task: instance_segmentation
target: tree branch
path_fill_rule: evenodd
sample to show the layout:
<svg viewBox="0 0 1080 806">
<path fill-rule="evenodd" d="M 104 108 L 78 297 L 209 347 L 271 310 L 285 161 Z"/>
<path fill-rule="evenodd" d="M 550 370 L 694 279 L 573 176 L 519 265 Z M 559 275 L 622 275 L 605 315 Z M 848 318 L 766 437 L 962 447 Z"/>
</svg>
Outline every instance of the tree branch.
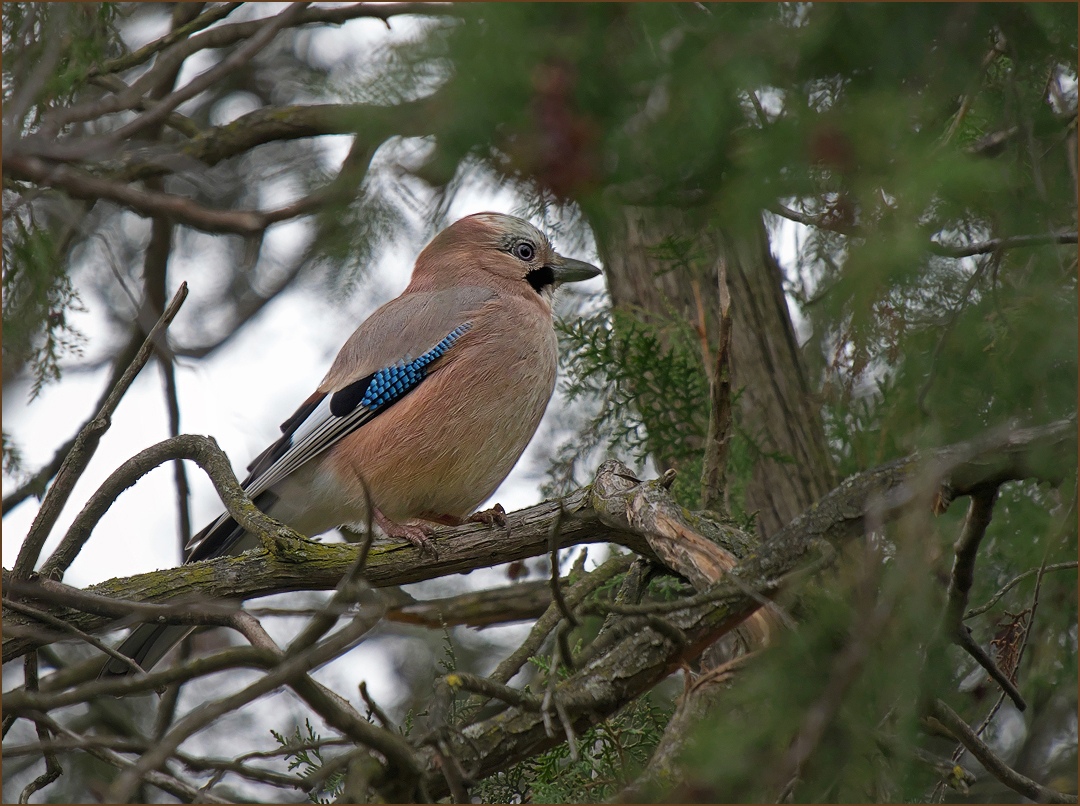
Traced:
<svg viewBox="0 0 1080 806">
<path fill-rule="evenodd" d="M 234 2 L 213 6 L 186 24 L 171 30 L 167 35 L 144 46 L 135 51 L 113 59 L 105 60 L 100 66 L 96 64 L 92 65 L 87 74 L 88 79 L 112 73 L 123 72 L 143 63 L 162 50 L 226 17 L 243 4 L 239 2 Z"/>
<path fill-rule="evenodd" d="M 141 189 L 125 183 L 100 177 L 65 165 L 48 163 L 36 156 L 13 154 L 4 159 L 4 172 L 12 177 L 61 190 L 73 198 L 111 201 L 145 216 L 165 216 L 176 222 L 205 232 L 253 235 L 262 232 L 269 224 L 268 214 L 250 210 L 215 210 L 203 207 L 186 198 L 163 192 Z"/>
<path fill-rule="evenodd" d="M 12 570 L 12 577 L 17 580 L 28 578 L 35 566 L 42 548 L 74 486 L 94 454 L 102 436 L 109 429 L 112 414 L 135 377 L 146 363 L 165 330 L 174 318 L 187 295 L 187 285 L 183 282 L 170 304 L 150 332 L 132 363 L 111 392 L 96 417 L 87 424 L 79 434 L 75 444 L 67 455 L 24 541 Z"/>
<path fill-rule="evenodd" d="M 265 18 L 213 27 L 195 36 L 183 38 L 164 48 L 153 67 L 132 84 L 127 92 L 71 107 L 56 110 L 45 121 L 40 135 L 32 135 L 19 143 L 20 148 L 29 147 L 30 152 L 61 160 L 85 157 L 85 142 L 56 143 L 55 138 L 63 127 L 71 123 L 94 120 L 103 116 L 132 109 L 158 80 L 159 76 L 177 70 L 189 56 L 202 50 L 224 48 L 255 36 L 267 24 Z M 354 18 L 373 17 L 386 21 L 397 14 L 445 14 L 444 10 L 430 3 L 388 3 L 375 5 L 358 3 L 352 6 L 333 8 L 305 8 L 294 14 L 284 28 L 319 23 L 340 24 Z"/>
<path fill-rule="evenodd" d="M 713 588 L 691 606 L 673 608 L 667 620 L 683 639 L 675 640 L 647 623 L 612 642 L 610 650 L 553 687 L 553 700 L 566 730 L 579 734 L 655 684 L 760 608 L 760 595 L 772 595 L 815 544 L 827 536 L 839 544 L 859 533 L 868 515 L 878 524 L 917 503 L 969 494 L 1012 478 L 1061 478 L 1074 459 L 1076 420 L 1072 418 L 1038 428 L 1003 430 L 975 441 L 908 458 L 851 478 L 730 571 L 741 583 Z M 665 491 L 661 482 L 635 483 L 626 468 L 606 462 L 593 485 L 557 503 L 549 502 L 508 516 L 509 531 L 476 525 L 436 530 L 441 559 L 437 569 L 411 545 L 374 546 L 365 570 L 373 585 L 398 584 L 406 581 L 543 553 L 559 506 L 569 512 L 558 539 L 564 545 L 597 540 L 631 543 L 647 553 L 664 535 L 641 536 L 639 526 L 623 531 Z M 275 590 L 318 587 L 312 581 L 321 576 L 335 585 L 359 553 L 355 546 L 330 546 L 284 537 L 288 532 L 277 529 L 282 544 L 267 539 L 260 550 L 241 556 L 143 576 L 157 579 L 131 598 L 147 600 L 172 598 L 180 590 L 245 597 L 253 594 L 238 593 L 262 566 Z M 275 669 L 238 695 L 211 703 L 174 727 L 166 740 L 125 775 L 113 795 L 125 795 L 144 772 L 169 756 L 172 747 L 223 709 L 233 708 L 281 685 L 290 685 L 337 729 L 372 747 L 369 722 L 358 724 L 320 689 L 304 689 L 312 651 L 331 658 L 363 633 L 348 627 L 283 664 L 276 654 L 244 648 L 249 663 L 272 665 Z M 542 713 L 512 707 L 496 716 L 469 726 L 461 737 L 449 737 L 448 751 L 481 777 L 563 740 L 563 731 L 549 736 Z M 173 669 L 139 678 L 88 682 L 65 692 L 9 692 L 4 699 L 9 713 L 83 702 L 91 692 L 116 693 L 190 678 L 197 671 L 235 666 L 240 657 L 231 650 Z M 433 797 L 443 797 L 448 786 L 429 755 L 427 784 Z M 4 651 L 17 650 L 19 638 L 9 640 Z M 215 570 L 228 573 L 208 585 Z M 373 785 L 387 785 L 385 777 Z"/>
<path fill-rule="evenodd" d="M 840 543 L 863 533 L 868 510 L 890 519 L 914 502 L 937 498 L 944 506 L 957 495 L 966 495 L 984 485 L 999 485 L 1007 480 L 1030 478 L 1059 482 L 1075 461 L 1076 416 L 1041 427 L 998 431 L 981 439 L 900 459 L 848 479 L 762 546 L 737 530 L 721 527 L 700 515 L 691 515 L 691 528 L 705 544 L 712 540 L 736 558 L 754 551 L 754 558 L 731 570 L 748 586 L 755 580 L 776 580 L 807 559 L 824 540 Z M 650 501 L 668 493 L 655 481 L 618 491 L 614 473 L 630 474 L 608 463 L 601 467 L 593 486 L 576 491 L 558 502 L 546 502 L 508 515 L 506 529 L 477 524 L 433 529 L 441 553 L 438 561 L 423 555 L 408 542 L 383 542 L 372 547 L 364 575 L 374 587 L 398 585 L 537 556 L 547 550 L 551 525 L 560 506 L 573 516 L 565 519 L 558 541 L 561 547 L 597 542 L 617 543 L 654 560 L 658 557 L 637 525 L 626 522 L 627 511 L 649 511 Z M 243 555 L 115 579 L 87 588 L 89 592 L 140 602 L 166 602 L 187 599 L 251 598 L 285 591 L 334 589 L 357 557 L 356 545 L 329 545 L 299 538 L 246 503 L 226 458 L 207 440 L 205 457 L 215 457 L 221 468 L 210 473 L 221 496 L 233 495 L 229 509 L 254 531 L 271 528 L 277 539 Z M 88 633 L 106 626 L 108 619 L 90 614 L 67 611 L 56 614 Z M 18 657 L 42 643 L 23 636 L 4 639 L 3 661 Z M 668 537 L 673 553 L 681 531 L 670 525 Z M 160 450 L 155 457 L 163 462 L 176 456 Z M 197 443 L 201 438 L 185 436 L 180 439 Z M 19 623 L 15 616 L 4 623 Z M 665 535 L 651 535 L 654 542 Z"/>
<path fill-rule="evenodd" d="M 1071 570 L 1079 567 L 1076 560 L 1048 565 L 1044 568 L 1033 568 L 1015 577 L 995 593 L 993 597 L 981 606 L 971 609 L 964 613 L 963 619 L 967 620 L 986 612 L 990 609 L 1010 590 L 1025 578 L 1038 574 L 1061 570 Z"/>
<path fill-rule="evenodd" d="M 1059 233 L 1020 235 L 992 239 L 965 245 L 955 246 L 946 245 L 931 241 L 926 244 L 927 251 L 940 257 L 961 258 L 1015 248 L 1031 247 L 1051 243 L 1061 245 L 1077 243 L 1078 236 L 1077 232 L 1063 232 Z M 854 237 L 865 235 L 862 230 L 839 222 L 835 219 L 827 216 L 814 216 L 799 212 L 777 202 L 767 207 L 770 212 L 797 223 Z"/>
<path fill-rule="evenodd" d="M 989 773 L 1006 786 L 1033 801 L 1045 803 L 1077 803 L 1077 796 L 1063 793 L 1047 788 L 1012 769 L 1001 760 L 949 706 L 939 699 L 934 699 L 929 705 L 929 713 L 946 727 L 953 735 L 983 766 Z"/>
<path fill-rule="evenodd" d="M 992 518 L 993 508 L 998 496 L 998 488 L 988 487 L 971 494 L 969 507 L 960 536 L 955 543 L 955 557 L 947 594 L 948 598 L 942 619 L 941 632 L 945 638 L 957 644 L 971 655 L 980 664 L 1011 698 L 1018 709 L 1022 711 L 1026 709 L 1026 704 L 1018 689 L 988 654 L 975 642 L 968 627 L 963 624 L 963 617 L 968 601 L 968 595 L 974 580 L 975 561 L 980 543 Z"/>
</svg>

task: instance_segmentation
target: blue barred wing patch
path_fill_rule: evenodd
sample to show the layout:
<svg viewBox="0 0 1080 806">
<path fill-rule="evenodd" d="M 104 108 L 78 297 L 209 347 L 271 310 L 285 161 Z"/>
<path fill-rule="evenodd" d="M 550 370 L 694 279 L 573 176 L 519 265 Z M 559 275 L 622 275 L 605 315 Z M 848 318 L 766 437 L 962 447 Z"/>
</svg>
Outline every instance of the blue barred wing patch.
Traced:
<svg viewBox="0 0 1080 806">
<path fill-rule="evenodd" d="M 395 365 L 381 369 L 374 373 L 361 400 L 360 405 L 373 412 L 393 402 L 418 385 L 426 376 L 429 365 L 447 352 L 458 339 L 472 327 L 471 323 L 466 322 L 453 330 L 436 345 L 420 356 L 408 362 L 400 361 Z"/>
</svg>

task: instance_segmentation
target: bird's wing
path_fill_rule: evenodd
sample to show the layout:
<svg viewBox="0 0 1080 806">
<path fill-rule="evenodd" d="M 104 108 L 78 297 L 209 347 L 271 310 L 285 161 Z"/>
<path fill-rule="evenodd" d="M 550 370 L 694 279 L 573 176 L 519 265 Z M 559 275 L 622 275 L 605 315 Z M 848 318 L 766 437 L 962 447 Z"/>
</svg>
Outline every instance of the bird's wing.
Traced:
<svg viewBox="0 0 1080 806">
<path fill-rule="evenodd" d="M 248 465 L 249 474 L 241 487 L 263 510 L 272 503 L 272 486 L 387 409 L 422 382 L 437 363 L 473 325 L 473 319 L 482 306 L 496 297 L 494 291 L 478 287 L 460 287 L 441 291 L 412 293 L 398 298 L 379 309 L 361 325 L 342 348 L 322 384 L 281 427 L 283 435 Z M 190 540 L 188 562 L 222 555 L 241 534 L 226 513 Z"/>
</svg>

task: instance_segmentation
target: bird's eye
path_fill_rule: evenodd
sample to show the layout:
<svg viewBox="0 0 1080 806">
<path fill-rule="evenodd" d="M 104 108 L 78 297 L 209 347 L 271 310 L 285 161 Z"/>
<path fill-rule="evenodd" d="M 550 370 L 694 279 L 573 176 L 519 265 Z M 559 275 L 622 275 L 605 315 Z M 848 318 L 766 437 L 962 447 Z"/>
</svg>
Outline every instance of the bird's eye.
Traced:
<svg viewBox="0 0 1080 806">
<path fill-rule="evenodd" d="M 524 261 L 529 261 L 534 257 L 535 251 L 533 246 L 526 242 L 518 243 L 514 248 L 514 254 L 520 259 Z"/>
</svg>

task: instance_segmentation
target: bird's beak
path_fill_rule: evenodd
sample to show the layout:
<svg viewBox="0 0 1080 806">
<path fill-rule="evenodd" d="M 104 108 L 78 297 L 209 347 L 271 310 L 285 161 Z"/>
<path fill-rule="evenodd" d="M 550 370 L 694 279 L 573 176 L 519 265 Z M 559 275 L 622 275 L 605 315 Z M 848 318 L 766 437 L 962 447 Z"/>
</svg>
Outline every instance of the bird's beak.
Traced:
<svg viewBox="0 0 1080 806">
<path fill-rule="evenodd" d="M 556 254 L 549 265 L 553 272 L 554 280 L 558 284 L 587 280 L 597 276 L 601 274 L 601 270 L 591 264 Z"/>
</svg>

